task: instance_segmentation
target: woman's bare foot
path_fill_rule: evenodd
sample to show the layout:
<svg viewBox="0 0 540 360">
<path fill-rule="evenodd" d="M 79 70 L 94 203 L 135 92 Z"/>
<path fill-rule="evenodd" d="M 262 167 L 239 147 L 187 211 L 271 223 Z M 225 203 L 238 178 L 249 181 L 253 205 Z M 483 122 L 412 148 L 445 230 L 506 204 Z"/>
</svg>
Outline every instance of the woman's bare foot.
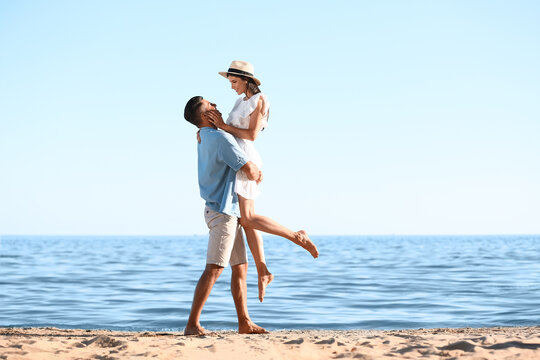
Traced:
<svg viewBox="0 0 540 360">
<path fill-rule="evenodd" d="M 317 248 L 314 243 L 310 240 L 305 230 L 301 230 L 295 233 L 296 240 L 295 243 L 299 245 L 308 251 L 315 258 L 319 257 L 319 253 Z"/>
<path fill-rule="evenodd" d="M 242 334 L 262 334 L 269 333 L 267 330 L 261 327 L 250 321 L 240 326 L 239 327 L 239 333 Z"/>
<path fill-rule="evenodd" d="M 263 302 L 265 294 L 265 290 L 267 286 L 271 283 L 275 276 L 268 272 L 267 274 L 258 277 L 258 281 L 259 297 L 260 302 Z"/>
<path fill-rule="evenodd" d="M 206 334 L 206 330 L 200 325 L 196 324 L 198 325 L 186 327 L 184 331 L 184 335 L 195 335 L 200 336 Z"/>
</svg>

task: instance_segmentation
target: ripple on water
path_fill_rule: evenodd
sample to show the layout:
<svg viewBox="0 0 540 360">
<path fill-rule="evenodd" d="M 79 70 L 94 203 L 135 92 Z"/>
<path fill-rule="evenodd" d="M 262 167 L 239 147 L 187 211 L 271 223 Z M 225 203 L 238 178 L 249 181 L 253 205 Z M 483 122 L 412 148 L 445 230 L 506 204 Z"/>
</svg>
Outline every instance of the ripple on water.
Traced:
<svg viewBox="0 0 540 360">
<path fill-rule="evenodd" d="M 269 237 L 265 244 L 267 264 L 276 277 L 268 289 L 264 304 L 258 302 L 255 267 L 251 266 L 248 275 L 248 304 L 252 318 L 269 329 L 383 329 L 517 325 L 536 325 L 540 315 L 540 263 L 540 236 L 339 236 L 313 237 L 321 252 L 321 259 L 313 260 L 301 249 L 287 242 Z M 207 243 L 205 237 L 4 237 L 0 249 L 0 267 L 2 271 L 0 302 L 0 326 L 45 326 L 142 330 L 183 329 L 189 313 L 194 289 L 203 270 Z M 217 329 L 236 329 L 236 315 L 230 291 L 230 269 L 226 268 L 214 288 L 202 315 L 202 325 Z"/>
</svg>

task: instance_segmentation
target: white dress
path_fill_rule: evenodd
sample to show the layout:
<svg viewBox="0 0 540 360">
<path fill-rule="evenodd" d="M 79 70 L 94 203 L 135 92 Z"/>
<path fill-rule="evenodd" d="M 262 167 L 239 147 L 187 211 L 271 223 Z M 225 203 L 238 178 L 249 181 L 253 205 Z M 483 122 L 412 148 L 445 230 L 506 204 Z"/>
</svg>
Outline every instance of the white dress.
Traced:
<svg viewBox="0 0 540 360">
<path fill-rule="evenodd" d="M 246 100 L 243 96 L 237 100 L 226 121 L 227 124 L 239 128 L 245 129 L 249 128 L 250 116 L 257 106 L 260 97 L 263 97 L 265 106 L 263 120 L 263 128 L 267 126 L 269 104 L 265 94 L 259 93 Z M 236 177 L 235 192 L 239 195 L 247 199 L 255 199 L 260 193 L 259 188 L 256 182 L 249 180 L 243 171 L 238 171 Z M 248 140 L 235 137 L 239 145 L 245 152 L 253 163 L 260 169 L 262 168 L 262 160 L 254 145 L 253 141 Z"/>
</svg>

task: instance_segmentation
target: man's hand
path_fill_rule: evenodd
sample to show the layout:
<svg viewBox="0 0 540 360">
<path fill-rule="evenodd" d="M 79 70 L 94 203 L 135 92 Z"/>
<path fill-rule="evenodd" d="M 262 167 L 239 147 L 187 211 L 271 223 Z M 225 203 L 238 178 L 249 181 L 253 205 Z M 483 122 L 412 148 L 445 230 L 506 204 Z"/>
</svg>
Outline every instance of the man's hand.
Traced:
<svg viewBox="0 0 540 360">
<path fill-rule="evenodd" d="M 210 110 L 206 112 L 205 111 L 204 115 L 208 121 L 218 128 L 223 129 L 226 125 L 224 121 L 223 122 L 222 114 L 217 110 Z"/>
</svg>

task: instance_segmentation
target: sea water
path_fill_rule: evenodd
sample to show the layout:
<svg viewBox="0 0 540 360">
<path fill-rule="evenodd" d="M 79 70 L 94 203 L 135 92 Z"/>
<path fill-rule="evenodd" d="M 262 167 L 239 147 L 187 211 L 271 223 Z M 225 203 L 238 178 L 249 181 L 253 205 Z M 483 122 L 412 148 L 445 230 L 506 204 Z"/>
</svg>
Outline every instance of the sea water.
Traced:
<svg viewBox="0 0 540 360">
<path fill-rule="evenodd" d="M 265 248 L 268 267 L 275 277 L 262 304 L 258 300 L 256 271 L 251 258 L 248 279 L 248 305 L 251 317 L 256 323 L 270 329 L 387 329 L 457 327 L 523 326 L 540 324 L 540 235 L 526 236 L 312 236 L 320 251 L 320 258 L 315 260 L 306 251 L 282 238 L 265 236 Z M 205 265 L 207 236 L 136 237 L 106 236 L 1 236 L 0 241 L 0 326 L 29 327 L 53 326 L 63 328 L 168 331 L 182 330 L 187 320 L 195 287 Z M 230 291 L 230 267 L 218 280 L 203 310 L 201 322 L 208 329 L 235 329 L 238 322 Z"/>
</svg>

